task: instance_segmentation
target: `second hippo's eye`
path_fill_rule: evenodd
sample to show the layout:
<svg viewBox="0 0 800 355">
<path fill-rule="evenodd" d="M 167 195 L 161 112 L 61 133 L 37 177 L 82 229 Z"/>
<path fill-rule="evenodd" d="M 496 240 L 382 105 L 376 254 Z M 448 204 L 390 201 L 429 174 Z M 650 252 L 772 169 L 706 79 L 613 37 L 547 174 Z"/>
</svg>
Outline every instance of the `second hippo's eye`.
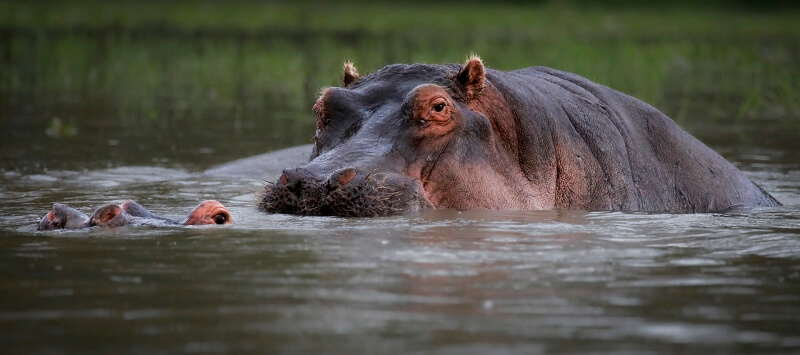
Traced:
<svg viewBox="0 0 800 355">
<path fill-rule="evenodd" d="M 220 225 L 225 223 L 227 220 L 227 216 L 223 214 L 218 214 L 213 217 L 215 223 Z"/>
</svg>

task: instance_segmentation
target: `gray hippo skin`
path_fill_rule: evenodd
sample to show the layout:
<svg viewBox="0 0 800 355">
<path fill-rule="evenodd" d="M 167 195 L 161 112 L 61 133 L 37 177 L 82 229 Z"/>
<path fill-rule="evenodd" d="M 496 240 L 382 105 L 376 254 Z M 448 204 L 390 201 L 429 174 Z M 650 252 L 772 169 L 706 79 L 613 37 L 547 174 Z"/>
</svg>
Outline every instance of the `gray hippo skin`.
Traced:
<svg viewBox="0 0 800 355">
<path fill-rule="evenodd" d="M 683 213 L 720 211 L 735 205 L 780 206 L 779 202 L 751 181 L 733 165 L 678 126 L 673 120 L 644 102 L 574 74 L 543 67 L 534 67 L 505 72 L 485 68 L 479 58 L 472 58 L 464 65 L 390 65 L 362 79 L 351 64 L 345 64 L 344 86 L 325 89 L 313 108 L 318 120 L 310 162 L 286 169 L 266 190 L 258 207 L 265 212 L 313 215 L 376 216 L 408 212 L 428 208 L 447 208 L 613 210 Z"/>
</svg>

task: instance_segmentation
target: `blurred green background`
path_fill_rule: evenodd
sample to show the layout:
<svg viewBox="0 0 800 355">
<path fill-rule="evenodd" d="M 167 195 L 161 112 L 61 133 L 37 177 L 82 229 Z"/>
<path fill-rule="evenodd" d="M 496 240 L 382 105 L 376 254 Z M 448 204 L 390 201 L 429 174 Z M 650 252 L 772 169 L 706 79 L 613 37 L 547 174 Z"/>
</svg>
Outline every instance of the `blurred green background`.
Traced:
<svg viewBox="0 0 800 355">
<path fill-rule="evenodd" d="M 145 1 L 129 2 L 76 0 L 0 2 L 0 107 L 5 133 L 1 134 L 4 157 L 0 169 L 31 170 L 54 168 L 75 169 L 125 164 L 176 165 L 196 170 L 247 155 L 309 142 L 315 129 L 310 109 L 320 88 L 340 83 L 342 61 L 353 60 L 363 76 L 393 62 L 449 63 L 462 61 L 471 53 L 479 54 L 490 68 L 506 70 L 539 65 L 570 71 L 635 96 L 657 107 L 687 127 L 712 121 L 760 120 L 794 128 L 800 113 L 800 12 L 794 1 L 592 1 L 418 2 L 302 1 L 280 2 L 240 1 Z M 740 134 L 743 143 L 749 142 L 744 129 Z"/>
</svg>

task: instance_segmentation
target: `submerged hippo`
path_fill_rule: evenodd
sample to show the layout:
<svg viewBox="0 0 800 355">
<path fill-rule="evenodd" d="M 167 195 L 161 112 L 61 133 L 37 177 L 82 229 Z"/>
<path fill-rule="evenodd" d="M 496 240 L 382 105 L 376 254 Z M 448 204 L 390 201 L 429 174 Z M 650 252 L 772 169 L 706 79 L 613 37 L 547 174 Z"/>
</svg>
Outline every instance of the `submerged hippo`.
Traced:
<svg viewBox="0 0 800 355">
<path fill-rule="evenodd" d="M 644 102 L 574 74 L 537 66 L 508 72 L 486 69 L 479 58 L 472 58 L 464 65 L 390 65 L 362 79 L 351 64 L 345 64 L 343 87 L 325 89 L 312 109 L 317 114 L 317 129 L 310 163 L 286 170 L 266 191 L 259 206 L 265 212 L 313 215 L 376 216 L 415 211 L 428 208 L 551 209 L 616 210 L 681 213 L 719 211 L 735 205 L 779 206 L 779 202 L 751 181 L 733 165 L 678 126 L 672 119 Z"/>
<path fill-rule="evenodd" d="M 129 200 L 120 205 L 110 204 L 102 206 L 95 211 L 91 217 L 71 207 L 59 203 L 55 203 L 52 210 L 43 217 L 37 225 L 37 230 L 72 229 L 79 229 L 91 227 L 117 227 L 129 225 L 147 225 L 154 226 L 187 225 L 230 224 L 234 222 L 229 212 L 219 201 L 210 200 L 204 201 L 194 208 L 184 220 L 178 221 L 158 216 L 134 201 Z"/>
</svg>

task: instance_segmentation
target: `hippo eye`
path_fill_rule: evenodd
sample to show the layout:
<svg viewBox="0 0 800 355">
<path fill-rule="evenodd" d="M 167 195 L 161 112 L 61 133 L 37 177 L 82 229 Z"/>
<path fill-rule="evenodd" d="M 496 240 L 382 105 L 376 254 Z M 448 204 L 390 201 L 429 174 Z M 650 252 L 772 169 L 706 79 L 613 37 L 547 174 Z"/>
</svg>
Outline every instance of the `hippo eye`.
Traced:
<svg viewBox="0 0 800 355">
<path fill-rule="evenodd" d="M 433 107 L 434 111 L 438 112 L 442 112 L 445 106 L 445 103 L 436 103 L 438 104 L 434 104 Z"/>
<path fill-rule="evenodd" d="M 227 220 L 227 216 L 226 216 L 223 214 L 218 214 L 213 217 L 215 223 L 220 225 L 225 223 Z"/>
</svg>

